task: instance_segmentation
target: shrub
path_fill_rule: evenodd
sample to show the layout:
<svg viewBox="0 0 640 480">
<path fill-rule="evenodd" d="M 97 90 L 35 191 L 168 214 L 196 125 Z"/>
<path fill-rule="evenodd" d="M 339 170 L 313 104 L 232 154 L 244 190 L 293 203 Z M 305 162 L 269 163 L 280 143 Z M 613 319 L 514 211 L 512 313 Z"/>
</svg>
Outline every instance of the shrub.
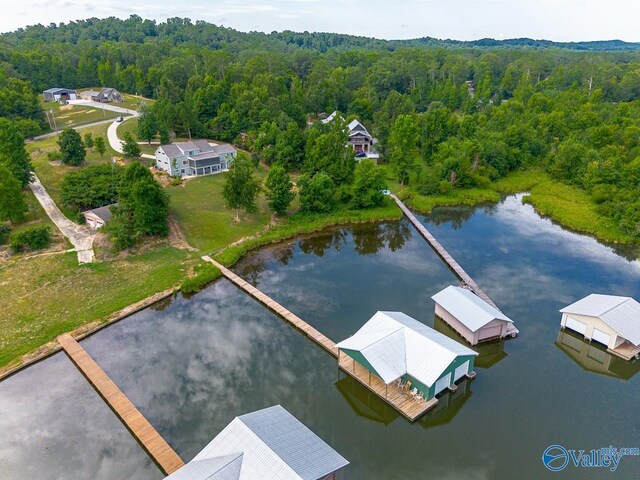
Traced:
<svg viewBox="0 0 640 480">
<path fill-rule="evenodd" d="M 56 150 L 55 151 L 51 151 L 47 153 L 47 157 L 48 161 L 62 161 L 62 155 L 60 151 Z"/>
<path fill-rule="evenodd" d="M 439 184 L 439 188 L 438 189 L 440 194 L 449 194 L 452 189 L 453 188 L 450 182 L 446 180 L 442 180 Z"/>
<path fill-rule="evenodd" d="M 13 233 L 10 238 L 10 245 L 12 250 L 17 253 L 26 250 L 24 249 L 35 250 L 47 247 L 51 242 L 51 232 L 49 226 L 40 226 Z"/>
<path fill-rule="evenodd" d="M 7 224 L 0 224 L 0 245 L 2 245 L 6 243 L 9 237 L 9 235 L 11 231 L 11 227 Z"/>
<path fill-rule="evenodd" d="M 324 213 L 329 212 L 334 209 L 335 205 L 334 195 L 335 191 L 335 184 L 327 174 L 320 172 L 311 177 L 305 176 L 300 180 L 301 188 L 299 195 L 300 196 L 301 210 L 305 212 L 313 212 Z"/>
</svg>

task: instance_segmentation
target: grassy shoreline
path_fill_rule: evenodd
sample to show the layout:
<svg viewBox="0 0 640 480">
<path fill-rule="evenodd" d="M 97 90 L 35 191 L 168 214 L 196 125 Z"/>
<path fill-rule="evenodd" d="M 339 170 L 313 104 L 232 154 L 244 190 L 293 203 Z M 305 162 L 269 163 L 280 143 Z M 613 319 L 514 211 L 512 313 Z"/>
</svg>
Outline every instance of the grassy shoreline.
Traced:
<svg viewBox="0 0 640 480">
<path fill-rule="evenodd" d="M 220 277 L 220 271 L 210 264 L 195 259 L 207 253 L 229 268 L 250 251 L 302 235 L 318 232 L 333 226 L 401 219 L 402 214 L 393 201 L 386 199 L 383 206 L 367 210 L 340 210 L 327 214 L 293 214 L 277 225 L 267 228 L 263 220 L 250 219 L 251 228 L 245 232 L 243 226 L 234 225 L 235 233 L 223 235 L 226 241 L 195 242 L 200 248 L 197 256 L 169 249 L 91 267 L 77 267 L 65 256 L 57 258 L 49 257 L 43 263 L 55 262 L 55 266 L 35 277 L 23 274 L 36 281 L 35 290 L 46 289 L 49 293 L 69 295 L 69 277 L 93 270 L 90 276 L 107 278 L 126 264 L 136 263 L 156 279 L 156 283 L 142 288 L 136 282 L 137 275 L 121 273 L 119 281 L 134 287 L 125 294 L 109 300 L 100 295 L 104 279 L 96 282 L 84 295 L 79 295 L 78 300 L 90 298 L 91 302 L 69 309 L 67 304 L 63 309 L 40 304 L 38 312 L 26 307 L 24 312 L 18 304 L 12 309 L 10 322 L 0 316 L 0 371 L 15 370 L 24 362 L 32 362 L 36 353 L 59 334 L 98 323 L 104 323 L 122 308 L 145 300 L 168 288 L 179 289 L 186 294 L 195 292 Z M 455 190 L 449 194 L 426 197 L 415 193 L 410 187 L 395 184 L 390 187 L 409 207 L 427 214 L 436 207 L 462 204 L 471 205 L 486 202 L 497 202 L 504 195 L 522 192 L 530 192 L 522 200 L 532 205 L 539 214 L 548 216 L 566 228 L 591 235 L 602 241 L 639 244 L 640 242 L 619 232 L 612 223 L 599 214 L 596 207 L 583 192 L 576 188 L 553 181 L 541 169 L 515 172 L 482 189 Z M 25 283 L 18 289 L 16 298 L 28 298 L 33 285 Z M 32 322 L 40 318 L 48 318 L 47 322 L 34 332 Z M 210 187 L 220 188 L 220 179 L 206 179 Z M 215 225 L 224 229 L 232 228 L 224 219 L 219 219 Z M 65 291 L 59 292 L 51 285 L 59 284 L 61 278 L 66 286 Z M 187 230 L 187 238 L 193 235 L 198 238 L 199 233 Z M 8 270 L 6 264 L 0 271 L 0 279 Z M 193 267 L 194 275 L 189 274 L 189 266 Z"/>
<path fill-rule="evenodd" d="M 564 228 L 582 234 L 587 234 L 602 242 L 640 245 L 640 239 L 629 236 L 618 229 L 613 220 L 604 216 L 598 211 L 597 206 L 583 190 L 552 179 L 541 168 L 513 172 L 493 183 L 488 188 L 473 188 L 453 191 L 445 195 L 423 196 L 416 193 L 410 187 L 397 185 L 391 187 L 392 191 L 411 208 L 422 213 L 430 213 L 436 206 L 473 205 L 486 202 L 498 202 L 505 195 L 528 192 L 523 198 L 523 202 L 530 204 L 539 215 L 549 218 Z"/>
</svg>

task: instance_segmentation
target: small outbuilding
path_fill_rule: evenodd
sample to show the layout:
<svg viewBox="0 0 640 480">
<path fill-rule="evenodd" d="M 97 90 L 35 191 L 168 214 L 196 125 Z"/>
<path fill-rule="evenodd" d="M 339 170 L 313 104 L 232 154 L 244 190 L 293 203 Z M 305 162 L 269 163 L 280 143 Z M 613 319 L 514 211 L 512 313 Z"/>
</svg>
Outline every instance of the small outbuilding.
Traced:
<svg viewBox="0 0 640 480">
<path fill-rule="evenodd" d="M 88 226 L 93 229 L 98 229 L 104 226 L 112 217 L 111 207 L 114 205 L 109 205 L 94 209 L 83 212 L 82 213 Z"/>
<path fill-rule="evenodd" d="M 593 340 L 606 346 L 609 351 L 627 360 L 640 355 L 640 303 L 630 297 L 617 296 L 598 294 L 592 294 L 560 310 L 562 314 L 561 329 L 568 328 L 584 336 L 589 341 Z"/>
<path fill-rule="evenodd" d="M 352 336 L 336 345 L 340 353 L 346 354 L 388 385 L 395 383 L 409 384 L 426 400 L 430 400 L 446 389 L 455 389 L 454 383 L 466 376 L 472 378 L 475 374 L 473 370 L 476 352 L 401 312 L 378 312 Z"/>
<path fill-rule="evenodd" d="M 237 417 L 226 427 L 199 453 L 188 463 L 167 477 L 166 480 L 334 480 L 337 474 L 350 463 L 280 405 Z"/>
<path fill-rule="evenodd" d="M 69 89 L 63 88 L 51 88 L 43 91 L 44 101 L 60 101 L 77 100 L 77 94 L 76 90 Z"/>
<path fill-rule="evenodd" d="M 469 344 L 474 345 L 483 342 L 515 335 L 516 330 L 511 319 L 494 307 L 483 300 L 468 289 L 455 286 L 450 286 L 431 297 L 435 302 L 435 314 L 463 337 Z"/>
</svg>

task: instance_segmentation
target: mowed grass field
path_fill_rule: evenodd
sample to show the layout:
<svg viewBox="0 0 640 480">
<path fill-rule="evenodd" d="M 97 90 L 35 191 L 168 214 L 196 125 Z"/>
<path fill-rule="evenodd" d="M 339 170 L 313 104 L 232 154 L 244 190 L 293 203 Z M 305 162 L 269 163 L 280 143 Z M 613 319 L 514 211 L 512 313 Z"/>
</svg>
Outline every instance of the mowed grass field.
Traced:
<svg viewBox="0 0 640 480">
<path fill-rule="evenodd" d="M 10 364 L 22 355 L 38 348 L 60 334 L 94 321 L 103 321 L 116 311 L 156 293 L 178 285 L 186 273 L 191 256 L 185 252 L 166 245 L 159 245 L 148 252 L 98 264 L 78 265 L 76 253 L 45 255 L 29 258 L 20 255 L 0 264 L 0 283 L 5 301 L 0 311 L 0 367 Z"/>
<path fill-rule="evenodd" d="M 49 113 L 49 117 L 52 127 L 61 130 L 65 128 L 70 128 L 112 119 L 122 114 L 116 112 L 89 107 L 81 105 L 61 105 L 56 102 L 43 102 L 42 105 L 44 111 Z"/>
<path fill-rule="evenodd" d="M 180 186 L 167 187 L 167 191 L 170 196 L 170 215 L 176 218 L 189 243 L 194 247 L 206 252 L 210 252 L 246 237 L 260 232 L 268 225 L 271 217 L 264 195 L 260 195 L 258 204 L 259 208 L 258 212 L 253 215 L 240 211 L 241 222 L 235 222 L 235 211 L 227 210 L 222 194 L 226 173 L 215 175 L 202 177 L 186 181 Z M 267 176 L 267 169 L 260 166 L 257 172 L 258 178 L 263 179 Z"/>
</svg>

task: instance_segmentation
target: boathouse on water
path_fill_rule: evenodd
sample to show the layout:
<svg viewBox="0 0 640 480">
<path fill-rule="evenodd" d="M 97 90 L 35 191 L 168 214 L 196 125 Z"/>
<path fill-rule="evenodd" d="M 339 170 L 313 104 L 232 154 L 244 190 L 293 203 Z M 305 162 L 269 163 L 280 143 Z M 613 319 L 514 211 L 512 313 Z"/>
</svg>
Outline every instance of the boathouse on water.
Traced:
<svg viewBox="0 0 640 480">
<path fill-rule="evenodd" d="M 164 480 L 335 480 L 336 474 L 350 463 L 286 410 L 278 405 L 237 417 L 226 427 L 199 453 L 187 464 L 169 476 Z"/>
<path fill-rule="evenodd" d="M 454 286 L 449 286 L 432 297 L 436 304 L 435 313 L 465 339 L 469 344 L 474 345 L 483 342 L 514 335 L 512 331 L 513 321 L 497 309 L 483 300 L 468 289 Z"/>
<path fill-rule="evenodd" d="M 593 340 L 605 345 L 610 352 L 627 360 L 640 355 L 640 303 L 630 297 L 596 294 L 592 294 L 560 310 L 562 314 L 561 328 L 568 328 L 582 335 L 589 341 Z"/>
<path fill-rule="evenodd" d="M 426 400 L 431 399 L 447 388 L 454 389 L 455 382 L 464 377 L 474 377 L 473 369 L 476 352 L 401 312 L 378 312 L 352 336 L 336 345 L 340 352 L 350 357 L 379 378 L 386 384 L 409 384 Z"/>
</svg>

